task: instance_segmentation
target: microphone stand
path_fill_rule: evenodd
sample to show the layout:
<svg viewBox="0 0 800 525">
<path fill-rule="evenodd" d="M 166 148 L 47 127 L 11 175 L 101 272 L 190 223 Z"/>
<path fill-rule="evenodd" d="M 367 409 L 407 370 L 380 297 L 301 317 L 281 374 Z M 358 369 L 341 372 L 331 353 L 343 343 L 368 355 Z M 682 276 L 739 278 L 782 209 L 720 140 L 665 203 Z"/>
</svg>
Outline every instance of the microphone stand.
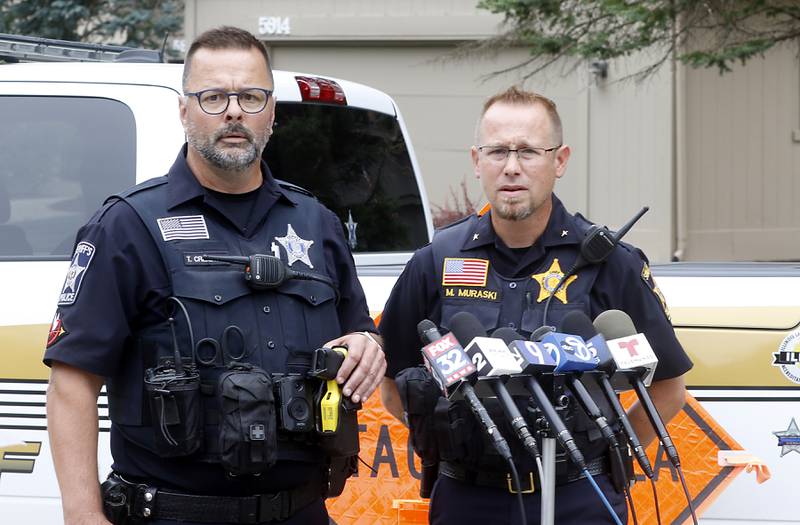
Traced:
<svg viewBox="0 0 800 525">
<path fill-rule="evenodd" d="M 548 428 L 547 434 L 543 436 L 541 443 L 542 465 L 543 464 L 541 486 L 541 525 L 554 525 L 555 498 L 556 464 L 556 440 Z"/>
</svg>

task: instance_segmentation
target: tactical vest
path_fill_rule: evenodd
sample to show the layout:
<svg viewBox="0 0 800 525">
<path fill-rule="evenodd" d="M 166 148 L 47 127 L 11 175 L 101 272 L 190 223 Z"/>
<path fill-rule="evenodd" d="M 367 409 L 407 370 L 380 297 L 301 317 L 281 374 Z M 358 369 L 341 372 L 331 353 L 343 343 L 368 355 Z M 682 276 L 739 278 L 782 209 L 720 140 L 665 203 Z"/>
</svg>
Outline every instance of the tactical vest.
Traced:
<svg viewBox="0 0 800 525">
<path fill-rule="evenodd" d="M 115 197 L 128 203 L 140 217 L 159 249 L 174 295 L 186 306 L 194 343 L 210 337 L 223 344 L 223 331 L 232 324 L 240 328 L 244 338 L 228 337 L 229 353 L 242 355 L 241 361 L 253 364 L 270 373 L 305 373 L 309 368 L 312 351 L 341 334 L 333 289 L 322 282 L 290 280 L 273 291 L 255 291 L 245 283 L 244 266 L 204 261 L 200 255 L 236 255 L 269 254 L 279 250 L 286 262 L 286 247 L 296 255 L 306 254 L 312 268 L 290 256 L 293 268 L 327 275 L 323 244 L 325 238 L 323 208 L 312 196 L 292 193 L 299 205 L 275 204 L 258 230 L 247 239 L 233 229 L 215 210 L 200 207 L 194 200 L 167 210 L 166 176 L 141 184 Z M 146 369 L 155 367 L 160 360 L 173 354 L 172 334 L 167 322 L 138 329 L 119 369 L 125 372 L 107 382 L 110 419 L 127 439 L 148 450 L 153 450 L 153 421 L 144 394 L 142 379 Z M 219 408 L 214 392 L 218 378 L 231 358 L 222 348 L 216 361 L 205 365 L 198 363 L 203 395 L 204 447 L 193 459 L 218 462 Z M 164 240 L 164 218 L 203 216 L 209 238 Z M 279 435 L 278 460 L 318 461 L 322 453 L 305 438 Z M 181 354 L 208 361 L 210 348 L 191 348 L 188 324 L 178 310 L 174 315 Z"/>
<path fill-rule="evenodd" d="M 543 265 L 533 274 L 518 278 L 509 278 L 501 275 L 494 270 L 489 254 L 484 247 L 462 251 L 465 240 L 474 230 L 480 217 L 473 215 L 465 220 L 437 232 L 431 246 L 441 309 L 440 325 L 449 331 L 451 318 L 459 311 L 469 312 L 479 319 L 489 335 L 499 327 L 510 327 L 526 338 L 542 325 L 545 300 L 560 278 L 557 267 L 565 274 L 573 265 L 578 255 L 578 245 L 562 245 L 548 248 Z M 475 434 L 466 427 L 455 431 L 452 422 L 472 428 L 471 414 L 444 414 L 445 407 L 440 404 L 438 418 L 451 418 L 438 424 L 439 440 L 445 450 L 450 446 L 467 456 L 463 462 L 481 468 L 505 468 L 504 464 L 487 440 L 462 444 L 453 443 L 454 434 L 468 435 L 482 435 L 475 422 Z M 561 286 L 561 292 L 554 297 L 549 308 L 547 325 L 557 326 L 566 313 L 572 310 L 579 310 L 590 316 L 590 294 L 599 270 L 599 266 L 590 266 L 578 271 L 576 278 Z M 562 417 L 587 459 L 602 455 L 606 448 L 599 431 L 572 399 L 570 407 Z M 489 261 L 485 286 L 445 285 L 446 264 L 460 259 L 478 259 Z M 484 403 L 514 452 L 515 461 L 526 471 L 535 471 L 533 461 L 522 448 L 499 405 L 489 399 Z M 518 406 L 532 429 L 535 422 L 531 417 L 532 400 L 518 398 Z M 600 392 L 586 382 L 603 413 L 612 414 L 611 409 Z M 583 234 L 592 224 L 579 217 L 577 223 Z M 542 294 L 542 286 L 533 276 L 539 276 L 546 289 Z M 454 280 L 451 272 L 447 281 Z M 558 296 L 566 297 L 565 303 Z"/>
</svg>

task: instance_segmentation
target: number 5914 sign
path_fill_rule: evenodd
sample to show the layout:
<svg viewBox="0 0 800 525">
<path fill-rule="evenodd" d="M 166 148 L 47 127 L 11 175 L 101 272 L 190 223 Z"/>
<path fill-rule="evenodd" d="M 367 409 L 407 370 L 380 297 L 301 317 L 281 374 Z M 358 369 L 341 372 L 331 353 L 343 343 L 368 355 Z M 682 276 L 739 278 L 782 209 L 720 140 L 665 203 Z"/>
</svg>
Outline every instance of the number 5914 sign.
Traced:
<svg viewBox="0 0 800 525">
<path fill-rule="evenodd" d="M 258 31 L 260 35 L 287 35 L 291 34 L 290 21 L 290 17 L 270 16 L 261 16 L 258 20 Z"/>
</svg>

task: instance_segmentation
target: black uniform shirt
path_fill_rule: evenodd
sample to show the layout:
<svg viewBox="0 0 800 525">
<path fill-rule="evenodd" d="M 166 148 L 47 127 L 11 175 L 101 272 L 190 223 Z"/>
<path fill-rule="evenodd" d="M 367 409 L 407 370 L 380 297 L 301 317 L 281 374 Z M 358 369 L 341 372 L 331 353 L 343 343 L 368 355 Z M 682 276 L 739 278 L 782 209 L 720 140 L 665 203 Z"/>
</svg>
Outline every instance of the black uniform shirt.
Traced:
<svg viewBox="0 0 800 525">
<path fill-rule="evenodd" d="M 122 353 L 131 349 L 130 339 L 139 328 L 164 322 L 165 299 L 171 295 L 171 287 L 157 246 L 136 212 L 122 201 L 115 201 L 101 208 L 77 234 L 77 246 L 92 246 L 91 255 L 75 256 L 61 295 L 62 300 L 70 293 L 71 305 L 59 304 L 44 357 L 45 364 L 59 361 L 103 377 L 112 377 L 119 373 Z M 191 459 L 164 459 L 130 444 L 112 426 L 111 437 L 115 468 L 170 486 L 205 492 L 229 493 L 260 492 L 291 487 L 295 479 L 301 481 L 308 475 L 293 468 L 284 468 L 272 479 L 257 480 L 256 486 L 242 484 L 248 482 L 229 479 L 218 465 L 192 463 Z M 297 206 L 291 191 L 282 189 L 272 177 L 266 165 L 262 162 L 263 183 L 259 189 L 243 196 L 226 196 L 208 190 L 199 184 L 186 163 L 185 145 L 168 173 L 167 202 L 171 206 L 197 199 L 209 214 L 217 214 L 245 237 L 250 237 L 264 221 L 273 206 Z M 333 278 L 340 294 L 337 312 L 343 333 L 374 329 L 340 220 L 333 212 L 327 211 L 326 236 L 319 243 L 324 250 L 327 273 Z M 248 200 L 252 213 L 239 213 L 241 205 L 248 206 Z"/>
<path fill-rule="evenodd" d="M 591 291 L 589 308 L 591 319 L 607 309 L 618 309 L 628 313 L 639 331 L 645 334 L 659 359 L 654 379 L 664 379 L 680 376 L 691 368 L 692 364 L 675 336 L 659 291 L 650 275 L 647 260 L 642 252 L 626 244 L 620 244 L 600 269 Z M 437 281 L 431 245 L 417 251 L 407 265 L 394 287 L 383 312 L 380 325 L 387 361 L 387 376 L 392 378 L 401 370 L 422 363 L 421 344 L 416 327 L 418 322 L 427 318 L 439 326 L 443 312 L 440 297 L 442 285 Z M 556 246 L 574 245 L 577 250 L 583 237 L 575 216 L 568 213 L 559 199 L 553 196 L 553 209 L 547 226 L 542 236 L 529 248 L 508 248 L 495 233 L 491 223 L 490 212 L 480 217 L 473 231 L 467 236 L 462 248 L 466 250 L 484 247 L 489 255 L 490 263 L 500 275 L 509 278 L 517 278 L 540 272 L 549 261 L 547 256 L 548 250 Z"/>
</svg>

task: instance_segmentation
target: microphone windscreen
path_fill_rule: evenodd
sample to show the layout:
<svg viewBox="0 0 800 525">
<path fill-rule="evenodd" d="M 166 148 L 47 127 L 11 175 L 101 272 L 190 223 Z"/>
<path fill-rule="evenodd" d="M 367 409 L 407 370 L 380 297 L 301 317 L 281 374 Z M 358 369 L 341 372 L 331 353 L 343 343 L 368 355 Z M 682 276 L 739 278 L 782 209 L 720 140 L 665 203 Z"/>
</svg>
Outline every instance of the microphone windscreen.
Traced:
<svg viewBox="0 0 800 525">
<path fill-rule="evenodd" d="M 513 329 L 509 327 L 502 327 L 497 329 L 493 332 L 492 337 L 503 340 L 507 344 L 505 345 L 510 345 L 513 341 L 518 340 L 522 340 L 526 339 Z"/>
<path fill-rule="evenodd" d="M 619 310 L 607 310 L 598 315 L 594 322 L 594 326 L 600 334 L 601 334 L 608 340 L 622 338 L 637 334 L 636 327 L 628 314 Z"/>
<path fill-rule="evenodd" d="M 540 342 L 547 334 L 555 331 L 555 327 L 547 325 L 543 325 L 538 328 L 531 333 L 530 340 L 534 342 Z"/>
<path fill-rule="evenodd" d="M 436 326 L 433 322 L 428 319 L 424 319 L 418 323 L 417 327 L 418 335 L 423 339 L 425 333 L 432 329 L 437 330 Z"/>
<path fill-rule="evenodd" d="M 561 321 L 559 325 L 559 332 L 567 334 L 577 335 L 588 341 L 588 340 L 597 335 L 597 331 L 590 318 L 584 312 L 576 310 L 572 310 L 567 313 Z"/>
<path fill-rule="evenodd" d="M 476 337 L 486 337 L 486 332 L 482 324 L 475 316 L 468 312 L 461 311 L 455 314 L 450 321 L 450 327 L 453 334 L 462 346 L 465 346 Z"/>
</svg>

